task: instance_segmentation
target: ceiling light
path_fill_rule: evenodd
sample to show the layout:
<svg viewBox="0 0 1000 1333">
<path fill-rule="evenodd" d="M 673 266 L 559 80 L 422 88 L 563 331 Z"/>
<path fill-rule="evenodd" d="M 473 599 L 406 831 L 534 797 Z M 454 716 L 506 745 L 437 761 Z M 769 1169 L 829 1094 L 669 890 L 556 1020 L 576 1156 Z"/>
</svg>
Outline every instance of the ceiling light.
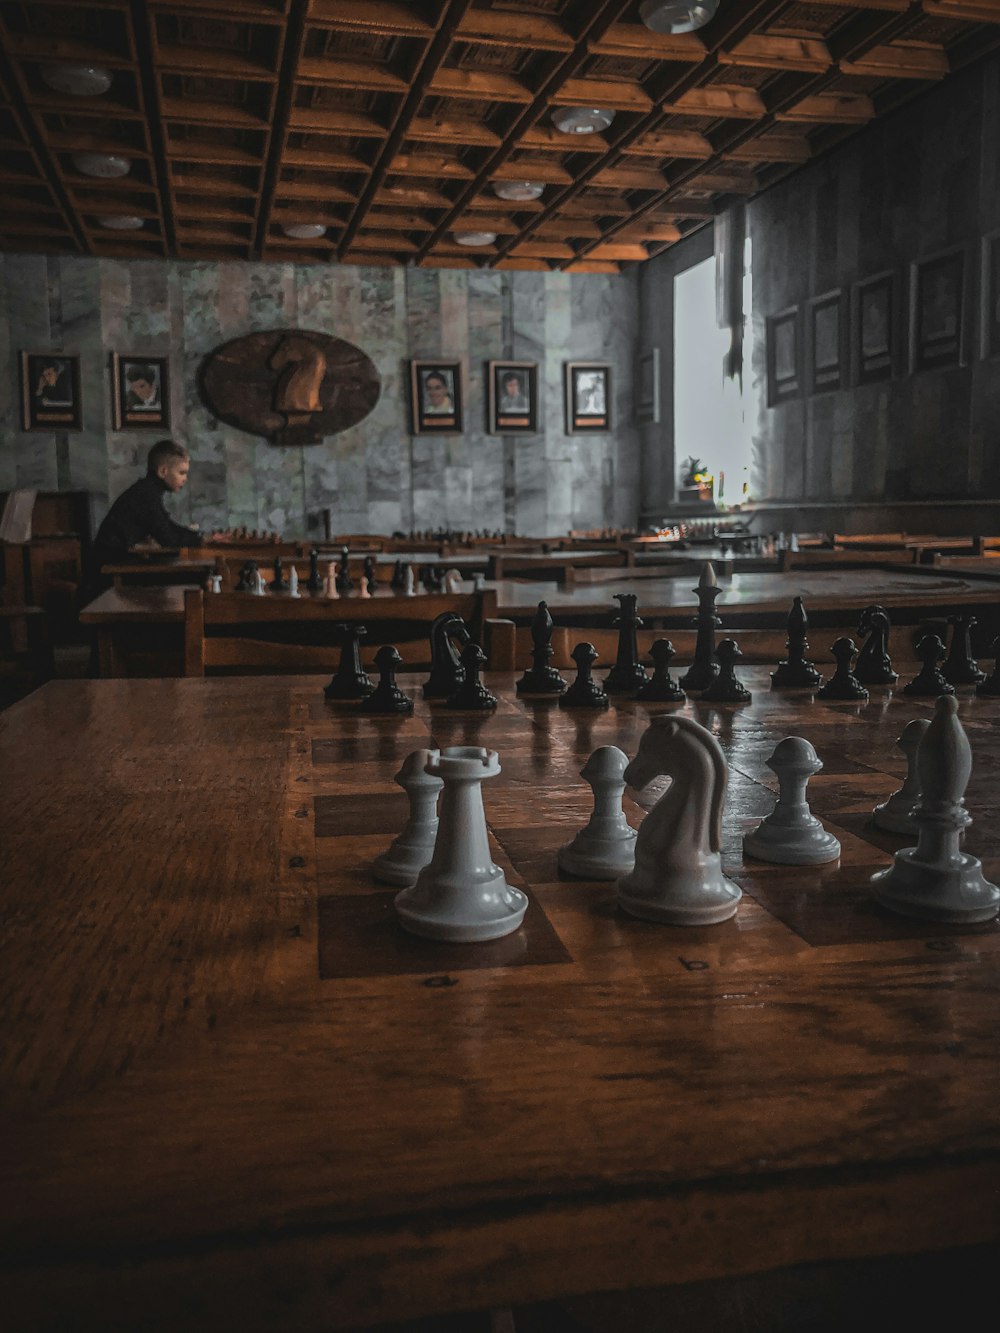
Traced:
<svg viewBox="0 0 1000 1333">
<path fill-rule="evenodd" d="M 89 176 L 108 179 L 122 177 L 129 174 L 131 167 L 130 159 L 117 154 L 93 152 L 79 152 L 72 155 L 72 163 L 79 172 Z"/>
<path fill-rule="evenodd" d="M 136 230 L 144 228 L 144 218 L 132 215 L 106 215 L 97 217 L 98 224 L 105 228 L 115 230 Z"/>
<path fill-rule="evenodd" d="M 77 96 L 96 96 L 107 92 L 112 83 L 112 72 L 105 67 L 88 64 L 54 64 L 41 67 L 41 76 L 44 82 L 55 91 L 65 94 Z"/>
<path fill-rule="evenodd" d="M 544 190 L 544 184 L 528 181 L 501 181 L 494 183 L 493 189 L 497 196 L 506 200 L 532 200 L 540 197 Z"/>
<path fill-rule="evenodd" d="M 552 114 L 552 120 L 557 129 L 568 134 L 588 134 L 604 130 L 610 126 L 616 113 L 610 109 L 569 106 L 557 108 Z"/>
<path fill-rule="evenodd" d="M 640 9 L 640 16 L 644 24 L 654 32 L 669 34 L 679 34 L 691 32 L 704 26 L 715 16 L 719 6 L 719 0 L 643 0 Z"/>
<path fill-rule="evenodd" d="M 467 232 L 455 233 L 454 239 L 458 243 L 465 246 L 484 246 L 492 244 L 496 239 L 496 233 L 489 231 L 482 231 L 480 232 Z"/>
<path fill-rule="evenodd" d="M 286 236 L 295 239 L 315 239 L 323 236 L 326 231 L 326 225 L 317 223 L 282 223 L 282 230 Z"/>
</svg>

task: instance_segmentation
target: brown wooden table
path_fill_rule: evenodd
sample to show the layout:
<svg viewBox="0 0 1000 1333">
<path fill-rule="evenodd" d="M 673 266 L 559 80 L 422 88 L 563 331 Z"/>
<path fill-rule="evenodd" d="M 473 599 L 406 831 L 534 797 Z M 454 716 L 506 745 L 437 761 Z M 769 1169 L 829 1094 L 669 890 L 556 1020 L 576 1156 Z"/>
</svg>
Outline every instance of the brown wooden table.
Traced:
<svg viewBox="0 0 1000 1333">
<path fill-rule="evenodd" d="M 743 708 L 684 705 L 719 737 L 731 769 L 723 823 L 725 869 L 745 890 L 736 919 L 711 929 L 666 928 L 618 915 L 611 884 L 560 878 L 555 852 L 586 820 L 592 800 L 577 772 L 596 745 L 615 743 L 632 756 L 653 710 L 625 701 L 596 716 L 516 699 L 510 677 L 489 680 L 502 699 L 496 714 L 471 718 L 418 704 L 412 719 L 373 719 L 323 703 L 320 678 L 51 683 L 0 716 L 0 756 L 16 777 L 5 802 L 1 1229 L 5 1324 L 21 1333 L 79 1328 L 83 1318 L 151 1333 L 331 1329 L 634 1286 L 721 1278 L 818 1260 L 922 1252 L 997 1240 L 1000 1179 L 1000 933 L 995 922 L 967 928 L 928 925 L 883 914 L 868 897 L 868 878 L 904 840 L 872 831 L 867 813 L 899 783 L 905 766 L 894 738 L 931 705 L 879 691 L 862 707 L 770 692 L 763 671 L 749 671 L 755 701 Z M 445 947 L 403 936 L 369 864 L 401 828 L 406 801 L 391 780 L 406 752 L 433 743 L 496 747 L 504 772 L 483 792 L 494 857 L 533 900 L 524 929 L 492 945 Z M 804 871 L 743 861 L 740 835 L 771 807 L 774 782 L 764 760 L 787 733 L 809 736 L 826 765 L 810 786 L 813 809 L 843 842 L 840 863 Z M 1000 702 L 959 693 L 975 757 L 965 847 L 1000 875 Z"/>
</svg>

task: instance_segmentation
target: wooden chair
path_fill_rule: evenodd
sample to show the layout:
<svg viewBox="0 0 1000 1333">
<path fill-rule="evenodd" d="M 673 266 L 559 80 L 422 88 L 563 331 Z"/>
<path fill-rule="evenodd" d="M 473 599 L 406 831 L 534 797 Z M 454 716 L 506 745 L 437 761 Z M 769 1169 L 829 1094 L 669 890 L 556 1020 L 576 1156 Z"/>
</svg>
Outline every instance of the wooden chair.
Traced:
<svg viewBox="0 0 1000 1333">
<path fill-rule="evenodd" d="M 335 669 L 340 659 L 340 642 L 335 627 L 342 623 L 363 624 L 368 632 L 362 646 L 362 661 L 370 665 L 379 644 L 394 643 L 408 668 L 425 670 L 430 662 L 429 635 L 431 624 L 441 612 L 454 611 L 464 619 L 473 639 L 480 639 L 485 618 L 497 615 L 495 591 L 454 595 L 423 594 L 411 598 L 381 595 L 368 599 L 354 597 L 334 600 L 309 596 L 293 599 L 281 594 L 259 597 L 242 593 L 205 594 L 201 589 L 187 589 L 184 600 L 184 675 L 203 676 L 210 670 L 240 674 L 300 673 Z"/>
</svg>

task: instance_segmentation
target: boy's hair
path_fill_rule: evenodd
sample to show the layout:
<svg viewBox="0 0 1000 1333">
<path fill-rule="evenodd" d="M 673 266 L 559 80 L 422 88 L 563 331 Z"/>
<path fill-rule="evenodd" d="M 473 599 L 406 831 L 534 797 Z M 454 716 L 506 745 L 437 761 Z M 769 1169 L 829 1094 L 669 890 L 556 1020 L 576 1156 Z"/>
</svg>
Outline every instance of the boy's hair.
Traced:
<svg viewBox="0 0 1000 1333">
<path fill-rule="evenodd" d="M 155 443 L 149 451 L 147 459 L 147 470 L 149 474 L 155 475 L 160 465 L 173 459 L 186 459 L 190 456 L 184 446 L 169 439 L 164 439 Z"/>
</svg>

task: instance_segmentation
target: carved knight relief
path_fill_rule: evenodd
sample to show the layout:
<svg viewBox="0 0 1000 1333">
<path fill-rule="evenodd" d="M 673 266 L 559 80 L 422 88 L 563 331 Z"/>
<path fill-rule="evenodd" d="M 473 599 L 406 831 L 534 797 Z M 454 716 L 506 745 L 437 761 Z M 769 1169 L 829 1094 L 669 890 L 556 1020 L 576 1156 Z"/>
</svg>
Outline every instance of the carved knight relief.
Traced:
<svg viewBox="0 0 1000 1333">
<path fill-rule="evenodd" d="M 200 387 L 207 406 L 221 420 L 281 445 L 317 443 L 362 421 L 378 402 L 381 385 L 379 373 L 371 359 L 360 349 L 342 339 L 318 331 L 295 329 L 280 329 L 243 336 L 212 351 L 201 368 Z"/>
</svg>

